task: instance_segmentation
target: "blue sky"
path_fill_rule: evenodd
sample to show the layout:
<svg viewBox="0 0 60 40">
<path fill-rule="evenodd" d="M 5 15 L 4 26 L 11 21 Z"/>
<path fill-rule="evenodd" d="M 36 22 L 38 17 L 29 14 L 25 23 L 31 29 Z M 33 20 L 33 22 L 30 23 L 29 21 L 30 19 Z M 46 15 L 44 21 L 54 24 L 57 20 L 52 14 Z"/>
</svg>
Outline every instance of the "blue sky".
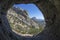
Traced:
<svg viewBox="0 0 60 40">
<path fill-rule="evenodd" d="M 35 7 L 37 6 L 33 4 L 16 4 L 13 6 L 18 7 L 19 7 L 26 10 L 27 12 L 28 10 L 29 17 L 32 17 L 30 18 L 35 17 L 38 19 L 44 19 L 44 17 L 42 13 L 38 8 L 39 7 Z"/>
</svg>

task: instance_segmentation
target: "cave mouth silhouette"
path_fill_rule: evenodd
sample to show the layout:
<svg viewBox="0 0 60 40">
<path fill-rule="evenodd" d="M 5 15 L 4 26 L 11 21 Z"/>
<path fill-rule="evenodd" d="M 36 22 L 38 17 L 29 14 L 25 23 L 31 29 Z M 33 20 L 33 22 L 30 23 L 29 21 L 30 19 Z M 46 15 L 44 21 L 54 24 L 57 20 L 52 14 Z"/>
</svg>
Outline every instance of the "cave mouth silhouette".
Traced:
<svg viewBox="0 0 60 40">
<path fill-rule="evenodd" d="M 0 19 L 1 19 L 0 22 L 1 23 L 0 28 L 0 36 L 1 34 L 0 39 L 3 40 L 17 40 L 17 39 L 21 40 L 19 39 L 23 40 L 30 40 L 30 38 L 28 39 L 28 37 L 24 38 L 26 37 L 21 37 L 21 36 L 15 33 L 12 32 L 14 31 L 11 31 L 8 21 L 6 15 L 8 13 L 6 13 L 9 8 L 13 6 L 13 4 L 18 3 L 19 4 L 20 3 L 30 3 L 31 2 L 35 4 L 37 5 L 39 9 L 41 9 L 44 15 L 46 23 L 46 26 L 43 31 L 34 37 L 33 36 L 31 40 L 59 40 L 60 38 L 60 17 L 59 19 L 60 15 L 60 8 L 59 4 L 60 6 L 60 1 L 58 0 L 38 0 L 36 3 L 35 0 L 34 1 L 34 2 L 31 1 L 33 0 L 30 1 L 30 0 L 29 1 L 25 0 L 26 1 L 20 0 L 14 0 L 16 1 L 12 0 L 5 0 L 7 1 L 1 0 L 3 1 L 0 1 L 1 2 L 0 7 L 1 7 L 0 10 L 1 10 L 0 13 L 1 14 Z M 23 1 L 24 2 L 22 2 L 22 1 Z M 3 13 L 3 14 L 2 15 L 2 13 Z"/>
<path fill-rule="evenodd" d="M 42 32 L 44 29 L 46 24 L 44 16 L 41 10 L 34 4 L 33 3 L 30 3 L 30 4 L 15 4 L 12 6 L 12 8 L 10 8 L 7 13 L 8 15 L 7 15 L 7 18 L 8 18 L 9 22 L 13 32 L 17 33 L 18 35 L 21 35 L 21 36 L 34 36 L 34 35 L 38 35 L 39 33 Z M 24 22 L 22 22 L 18 20 L 19 18 L 16 17 L 19 17 L 18 15 L 20 15 L 20 18 L 23 20 L 31 24 L 32 26 L 29 25 L 29 27 L 26 27 L 28 24 Z M 23 15 L 24 13 L 21 14 L 21 12 L 24 12 L 25 11 L 27 15 L 27 18 Z M 32 23 L 30 23 L 30 19 Z M 17 19 L 14 19 L 14 18 L 17 18 Z M 12 14 L 14 13 L 15 15 Z M 17 22 L 16 20 L 18 20 Z M 20 24 L 19 26 L 18 24 Z M 22 27 L 21 25 L 23 25 Z M 22 18 L 21 18 L 22 15 Z M 14 11 L 16 11 L 14 12 Z M 19 14 L 17 15 L 17 14 Z M 25 17 L 23 18 L 23 17 Z M 9 19 L 9 18 L 11 18 Z M 28 18 L 30 18 L 28 19 Z M 11 22 L 11 21 L 13 21 Z M 12 22 L 14 22 L 12 23 Z M 36 23 L 34 24 L 34 23 Z M 9 12 L 10 12 L 10 13 Z M 16 13 L 15 12 L 16 12 Z M 25 18 L 25 19 L 24 18 Z M 21 22 L 21 23 L 20 23 Z M 34 23 L 33 23 L 34 22 Z M 27 25 L 26 25 L 27 24 Z M 32 24 L 33 24 L 33 25 Z M 23 27 L 24 26 L 24 27 Z M 27 31 L 28 30 L 28 31 Z"/>
</svg>

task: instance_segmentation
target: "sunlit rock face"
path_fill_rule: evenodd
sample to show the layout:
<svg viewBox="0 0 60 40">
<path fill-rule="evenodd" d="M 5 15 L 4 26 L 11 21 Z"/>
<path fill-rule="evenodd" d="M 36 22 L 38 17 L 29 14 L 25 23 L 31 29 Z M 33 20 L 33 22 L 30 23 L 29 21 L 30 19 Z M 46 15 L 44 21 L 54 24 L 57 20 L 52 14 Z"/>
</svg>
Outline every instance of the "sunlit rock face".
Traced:
<svg viewBox="0 0 60 40">
<path fill-rule="evenodd" d="M 7 15 L 8 14 L 8 18 L 10 16 L 10 17 L 12 20 L 9 19 L 10 21 L 13 21 L 12 23 L 15 22 L 15 20 L 18 20 L 18 22 L 16 22 L 17 23 L 21 20 L 21 22 L 19 23 L 24 24 L 25 23 L 26 25 L 30 26 L 31 24 L 34 24 L 33 26 L 35 25 L 39 25 L 38 24 L 29 18 L 27 11 L 24 10 L 21 10 L 20 8 L 12 8 L 8 11 Z M 14 17 L 17 17 L 17 19 L 15 18 Z M 20 19 L 18 20 L 18 18 Z M 21 23 L 23 21 L 23 23 Z M 12 16 L 13 16 L 13 19 Z M 10 15 L 11 15 L 11 16 Z M 13 20 L 14 20 L 14 21 Z M 32 23 L 31 23 L 32 22 Z M 38 27 L 38 26 L 37 26 Z"/>
<path fill-rule="evenodd" d="M 38 1 L 34 3 L 42 10 L 45 17 L 45 20 L 46 20 L 46 27 L 45 30 L 36 36 L 31 38 L 31 37 L 23 37 L 16 34 L 11 31 L 11 29 L 7 30 L 8 28 L 11 28 L 9 26 L 6 26 L 7 22 L 3 20 L 8 20 L 6 19 L 6 15 L 2 14 L 2 13 L 5 13 L 14 3 L 21 3 L 21 2 L 19 2 L 19 0 L 18 1 L 17 0 L 16 1 L 13 1 L 13 0 L 0 0 L 0 6 L 1 8 L 0 8 L 0 14 L 2 15 L 0 16 L 1 18 L 0 18 L 1 20 L 0 20 L 0 40 L 60 40 L 60 18 L 59 17 L 60 17 L 60 0 L 41 0 L 41 1 Z M 25 4 L 26 2 L 24 1 Z M 53 3 L 53 2 L 55 2 Z M 17 1 L 17 2 L 16 1 Z M 53 2 L 52 2 L 53 1 Z M 22 2 L 23 3 L 23 2 Z M 27 2 L 28 3 L 28 2 Z M 10 31 L 9 31 L 10 30 Z"/>
<path fill-rule="evenodd" d="M 12 28 L 12 30 L 17 32 L 18 33 L 22 33 L 19 35 L 23 34 L 31 34 L 32 36 L 36 34 L 37 34 L 43 30 L 45 24 L 42 25 L 42 23 L 44 23 L 44 21 L 45 20 L 39 20 L 39 22 L 37 18 L 36 21 L 33 17 L 33 19 L 29 17 L 28 12 L 27 11 L 20 8 L 13 7 L 9 9 L 7 13 L 7 17 L 9 21 L 10 25 Z M 24 35 L 22 35 L 22 36 L 23 36 Z M 43 22 L 42 22 L 42 21 L 43 21 Z"/>
</svg>

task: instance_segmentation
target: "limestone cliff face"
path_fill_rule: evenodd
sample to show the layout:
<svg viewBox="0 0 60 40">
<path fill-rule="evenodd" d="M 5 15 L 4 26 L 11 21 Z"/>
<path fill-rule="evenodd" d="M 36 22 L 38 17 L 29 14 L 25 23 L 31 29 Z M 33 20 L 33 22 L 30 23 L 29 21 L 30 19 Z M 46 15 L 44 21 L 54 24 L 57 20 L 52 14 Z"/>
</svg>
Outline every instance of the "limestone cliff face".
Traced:
<svg viewBox="0 0 60 40">
<path fill-rule="evenodd" d="M 38 29 L 43 28 L 40 24 L 42 23 L 39 24 L 30 18 L 27 11 L 20 8 L 13 7 L 9 9 L 7 13 L 7 17 L 9 21 L 10 25 L 12 28 L 12 30 L 14 30 L 18 32 L 26 34 L 24 33 L 31 33 L 29 31 L 33 28 L 37 29 L 36 30 L 40 30 Z M 28 30 L 28 31 L 27 32 L 27 30 Z M 33 31 L 33 30 L 32 29 L 32 31 Z M 24 31 L 24 32 L 23 33 L 23 31 Z M 37 31 L 37 32 L 38 32 L 39 31 Z"/>
</svg>

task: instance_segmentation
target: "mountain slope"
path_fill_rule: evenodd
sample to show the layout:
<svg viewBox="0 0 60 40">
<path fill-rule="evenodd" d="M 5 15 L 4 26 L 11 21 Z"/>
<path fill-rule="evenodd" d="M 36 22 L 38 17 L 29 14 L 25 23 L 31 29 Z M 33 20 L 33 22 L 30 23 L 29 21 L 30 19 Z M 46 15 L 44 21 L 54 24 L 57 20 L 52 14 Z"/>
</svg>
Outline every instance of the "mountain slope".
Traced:
<svg viewBox="0 0 60 40">
<path fill-rule="evenodd" d="M 40 25 L 40 26 L 45 27 L 45 20 L 43 19 L 38 19 L 35 17 L 30 18 L 33 20 Z"/>
<path fill-rule="evenodd" d="M 30 18 L 27 11 L 25 10 L 23 10 L 19 8 L 11 7 L 13 8 L 11 8 L 8 10 L 7 17 L 11 26 L 12 30 L 14 30 L 19 33 L 26 34 L 24 33 L 31 34 L 36 34 L 44 29 L 43 28 L 42 26 L 41 26 L 35 21 Z"/>
</svg>

